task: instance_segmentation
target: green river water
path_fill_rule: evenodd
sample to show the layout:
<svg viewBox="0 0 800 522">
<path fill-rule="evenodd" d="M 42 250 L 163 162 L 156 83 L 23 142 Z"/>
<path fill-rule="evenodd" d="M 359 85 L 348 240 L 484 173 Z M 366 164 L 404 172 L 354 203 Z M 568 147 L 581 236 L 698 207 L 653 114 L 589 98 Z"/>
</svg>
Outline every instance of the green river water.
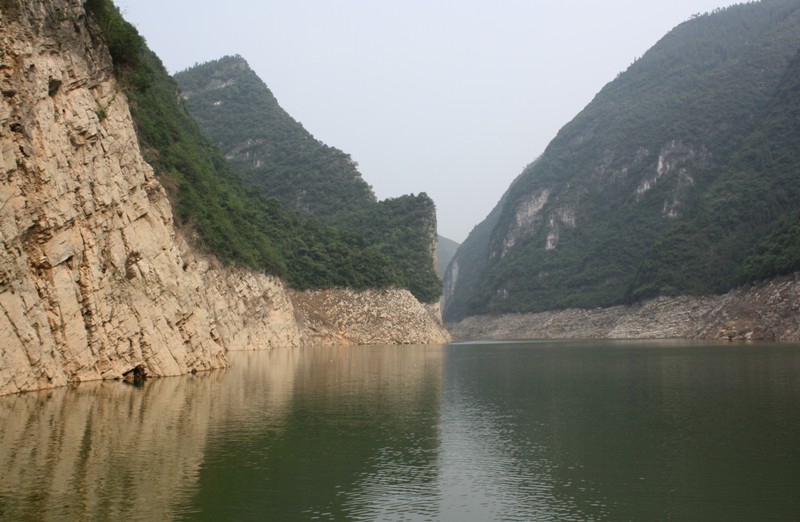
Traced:
<svg viewBox="0 0 800 522">
<path fill-rule="evenodd" d="M 428 346 L 316 348 L 232 353 L 229 371 L 148 381 L 140 388 L 117 382 L 86 383 L 67 388 L 0 398 L 0 520 L 448 520 L 457 521 L 516 520 L 699 520 L 800 520 L 800 346 L 785 344 L 714 345 L 677 342 L 549 342 L 475 343 Z"/>
</svg>

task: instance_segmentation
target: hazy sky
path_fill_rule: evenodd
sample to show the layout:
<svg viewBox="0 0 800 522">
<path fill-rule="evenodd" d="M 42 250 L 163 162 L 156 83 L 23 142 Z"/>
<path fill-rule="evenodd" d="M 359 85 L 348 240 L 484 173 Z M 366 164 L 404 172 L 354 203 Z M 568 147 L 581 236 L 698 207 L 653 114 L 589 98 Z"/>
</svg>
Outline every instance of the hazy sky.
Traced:
<svg viewBox="0 0 800 522">
<path fill-rule="evenodd" d="M 241 54 L 274 93 L 282 107 L 318 139 L 351 154 L 363 176 L 381 199 L 425 191 L 436 201 L 440 234 L 460 242 L 489 213 L 513 179 L 542 152 L 558 130 L 588 104 L 597 92 L 676 25 L 697 14 L 735 3 L 728 0 L 607 0 L 603 2 L 583 0 L 450 0 L 283 0 L 279 1 L 209 0 L 116 0 L 126 19 L 134 24 L 171 73 L 230 54 Z"/>
</svg>

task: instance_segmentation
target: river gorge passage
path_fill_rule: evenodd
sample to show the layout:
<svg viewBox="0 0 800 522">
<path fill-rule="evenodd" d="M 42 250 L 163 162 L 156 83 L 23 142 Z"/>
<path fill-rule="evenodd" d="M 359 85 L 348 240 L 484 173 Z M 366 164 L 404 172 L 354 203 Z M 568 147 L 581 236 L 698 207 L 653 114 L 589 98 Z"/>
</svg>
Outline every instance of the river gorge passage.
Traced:
<svg viewBox="0 0 800 522">
<path fill-rule="evenodd" d="M 88 383 L 50 391 L 0 397 L 0 520 L 333 520 L 797 520 L 800 508 L 800 346 L 785 344 L 718 345 L 656 341 L 461 343 L 439 346 L 313 348 L 230 353 L 231 369 L 199 375 L 146 381 L 141 388 L 117 382 Z"/>
</svg>

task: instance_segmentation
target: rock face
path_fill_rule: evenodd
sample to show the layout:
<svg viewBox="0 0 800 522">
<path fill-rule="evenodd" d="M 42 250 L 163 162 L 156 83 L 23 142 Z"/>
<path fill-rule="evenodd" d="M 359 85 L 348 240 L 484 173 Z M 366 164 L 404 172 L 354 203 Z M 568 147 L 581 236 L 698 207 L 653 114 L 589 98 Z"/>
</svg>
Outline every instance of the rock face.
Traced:
<svg viewBox="0 0 800 522">
<path fill-rule="evenodd" d="M 59 386 L 71 382 L 118 377 L 139 365 L 151 376 L 165 376 L 227 367 L 226 351 L 301 345 L 318 336 L 318 323 L 309 336 L 297 319 L 290 295 L 278 279 L 225 267 L 192 251 L 174 227 L 171 208 L 165 192 L 142 157 L 125 97 L 114 81 L 108 50 L 92 41 L 81 0 L 28 0 L 1 4 L 0 19 L 0 243 L 0 395 Z M 402 306 L 424 312 L 423 305 L 403 297 Z M 399 343 L 412 338 L 386 334 Z M 435 326 L 441 341 L 447 338 L 443 329 Z M 386 320 L 381 326 L 390 329 L 398 325 Z"/>
<path fill-rule="evenodd" d="M 408 290 L 394 290 L 359 292 L 344 290 L 332 290 L 293 292 L 292 297 L 301 327 L 305 333 L 304 343 L 326 345 L 346 344 L 350 345 L 369 344 L 378 345 L 401 344 L 441 344 L 449 341 L 449 335 L 442 325 L 438 305 L 421 306 Z"/>
<path fill-rule="evenodd" d="M 661 297 L 630 307 L 622 306 L 592 309 L 575 309 L 529 314 L 511 314 L 495 316 L 472 316 L 450 327 L 453 338 L 464 339 L 608 338 L 616 339 L 681 338 L 711 340 L 741 340 L 800 341 L 800 273 L 792 277 L 780 278 L 767 283 L 737 289 L 721 296 L 709 297 Z"/>
</svg>

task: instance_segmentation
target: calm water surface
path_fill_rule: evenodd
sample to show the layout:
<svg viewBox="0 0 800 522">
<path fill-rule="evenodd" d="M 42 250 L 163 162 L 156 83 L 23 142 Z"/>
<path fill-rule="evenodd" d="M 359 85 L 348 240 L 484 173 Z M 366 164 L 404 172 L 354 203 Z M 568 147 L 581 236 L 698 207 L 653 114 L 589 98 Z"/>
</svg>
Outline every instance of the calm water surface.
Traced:
<svg viewBox="0 0 800 522">
<path fill-rule="evenodd" d="M 654 342 L 531 342 L 454 344 L 449 346 L 327 348 L 232 354 L 230 371 L 150 381 L 140 388 L 113 382 L 88 384 L 46 392 L 0 398 L 0 520 L 528 520 L 800 520 L 800 345 L 712 345 Z"/>
</svg>

